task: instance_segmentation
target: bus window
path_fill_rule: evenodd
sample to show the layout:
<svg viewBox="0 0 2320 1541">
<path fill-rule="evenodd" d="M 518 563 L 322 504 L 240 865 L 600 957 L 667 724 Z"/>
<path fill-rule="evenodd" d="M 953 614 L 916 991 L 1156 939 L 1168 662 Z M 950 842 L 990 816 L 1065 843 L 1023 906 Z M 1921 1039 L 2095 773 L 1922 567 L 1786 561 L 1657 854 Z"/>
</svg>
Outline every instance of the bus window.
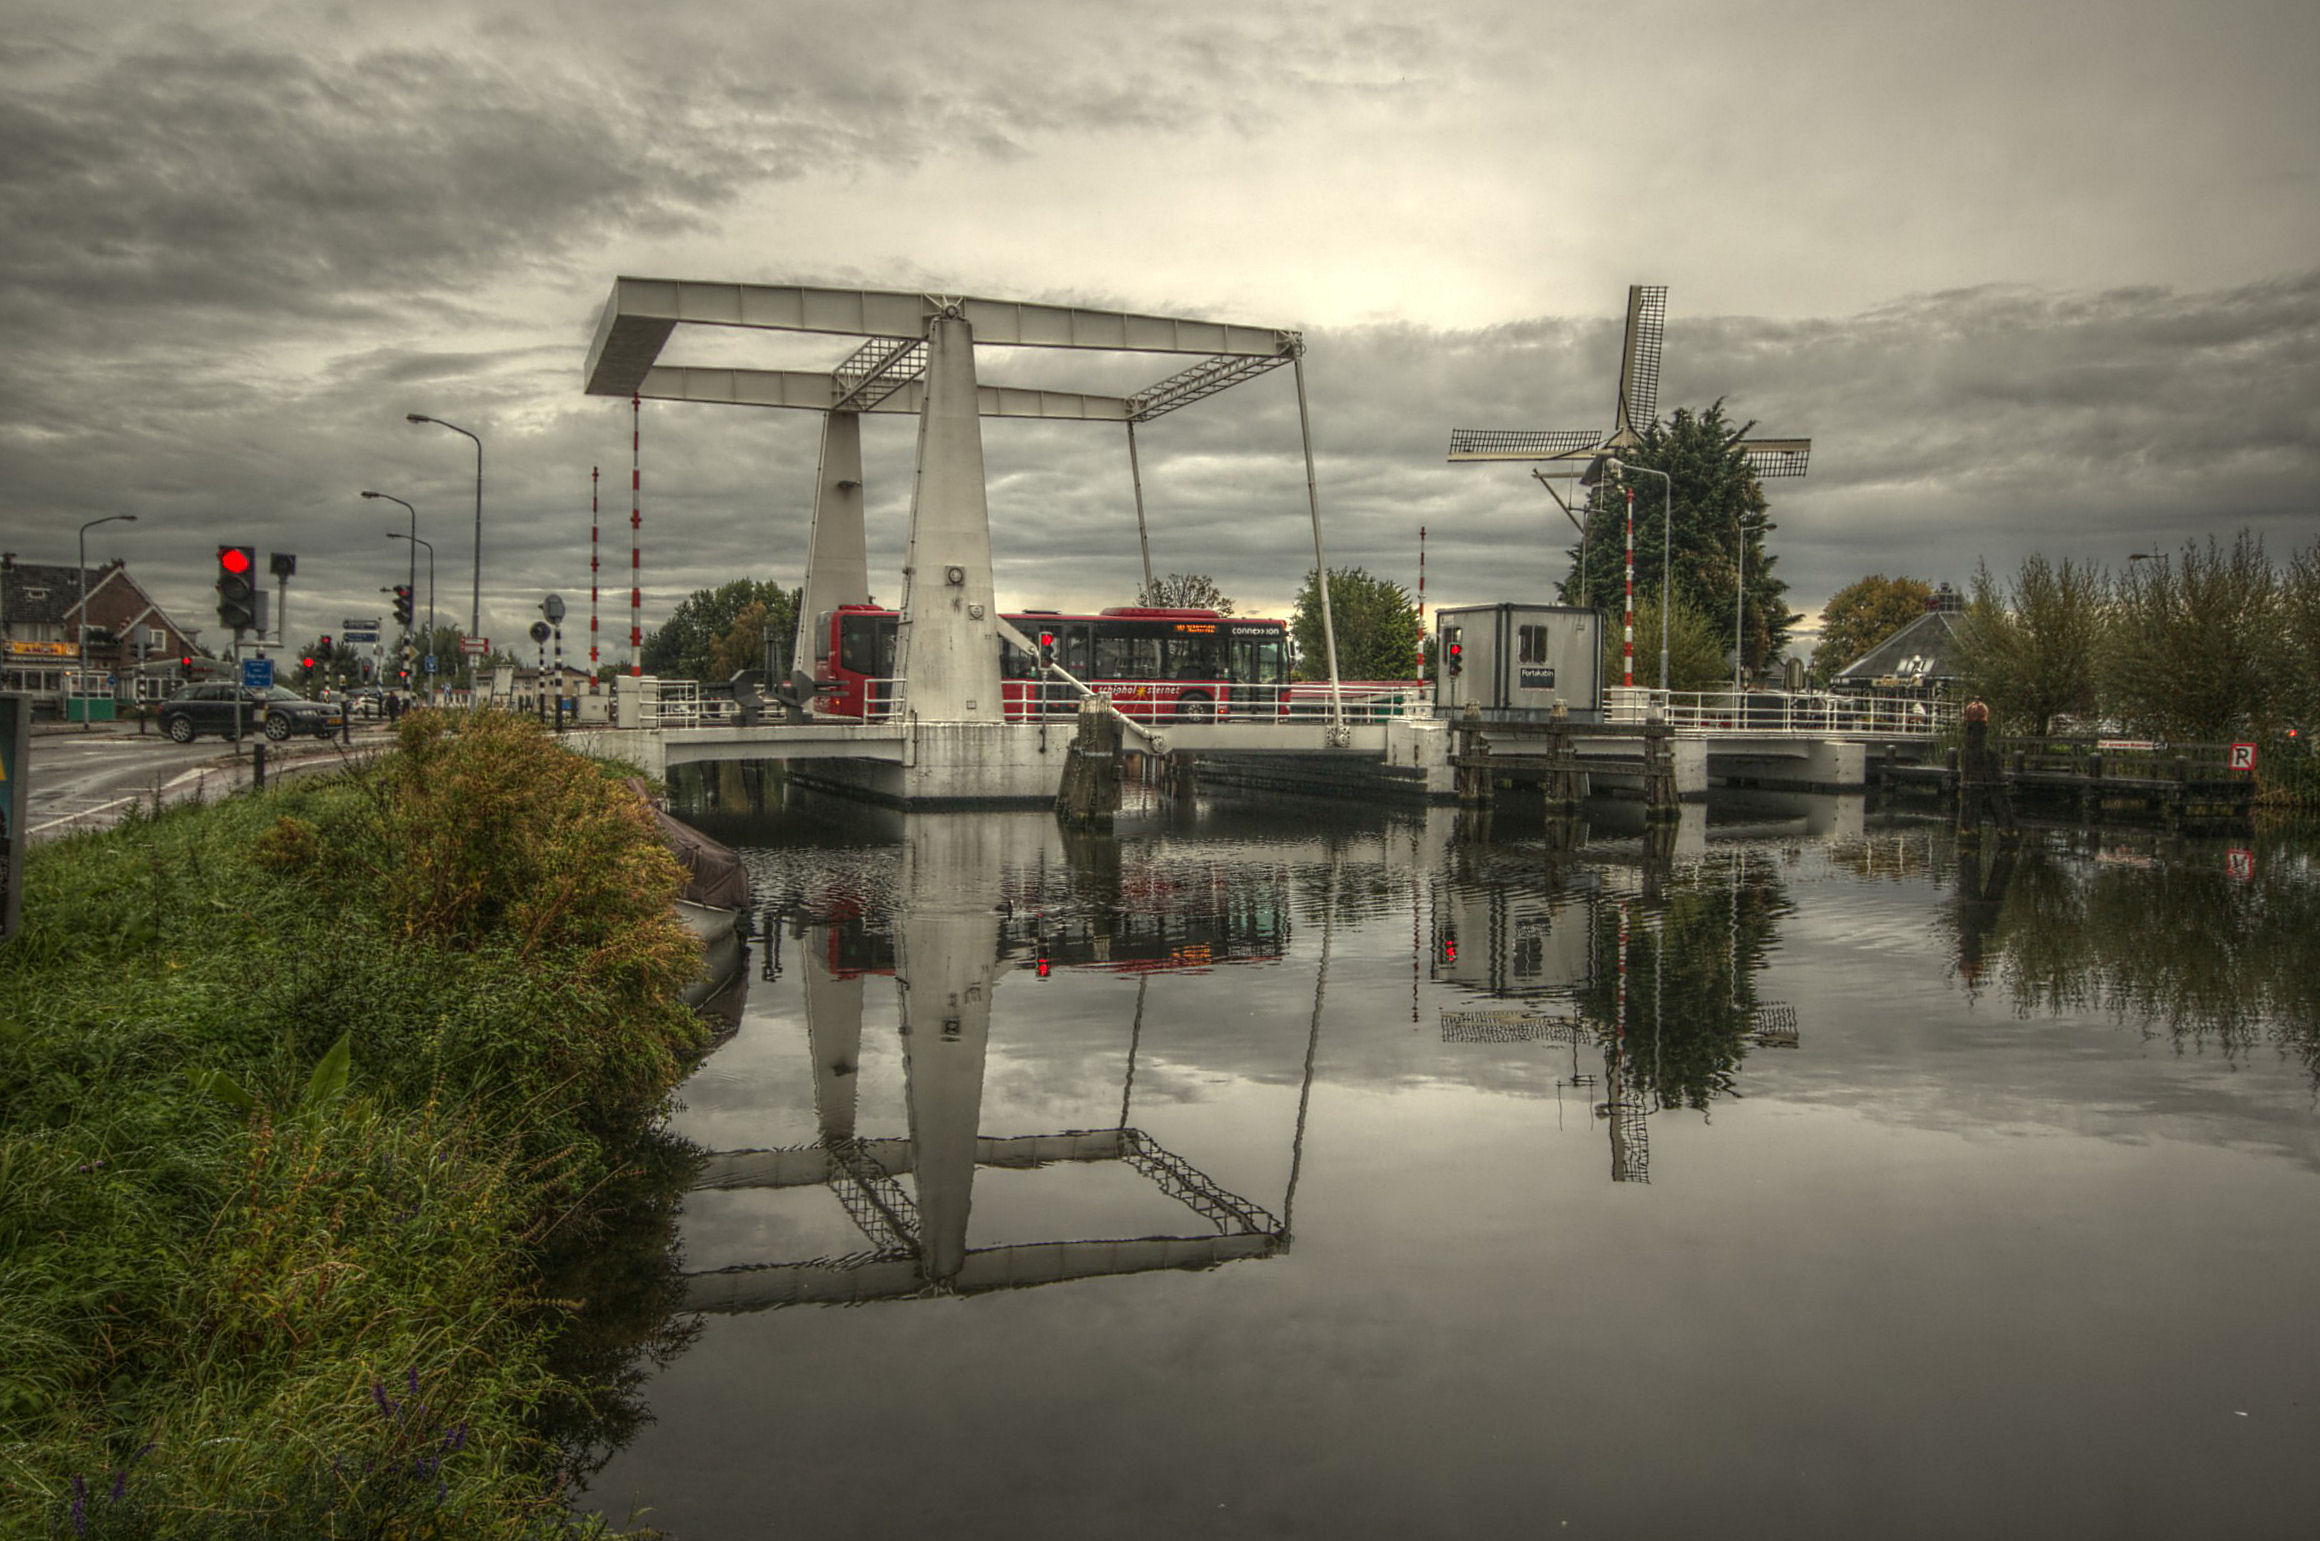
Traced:
<svg viewBox="0 0 2320 1541">
<path fill-rule="evenodd" d="M 840 667 L 848 672 L 880 678 L 892 677 L 896 642 L 896 625 L 894 616 L 850 615 L 841 618 L 839 642 Z"/>
<path fill-rule="evenodd" d="M 1035 657 L 1002 635 L 1001 640 L 1001 670 L 1003 680 L 1028 680 L 1034 678 L 1037 672 Z"/>
<path fill-rule="evenodd" d="M 1160 639 L 1155 636 L 1105 634 L 1097 637 L 1093 677 L 1106 680 L 1147 680 L 1159 677 Z"/>
<path fill-rule="evenodd" d="M 1090 677 L 1090 631 L 1085 624 L 1066 627 L 1059 635 L 1058 661 L 1061 667 L 1076 678 L 1084 680 Z"/>
<path fill-rule="evenodd" d="M 1237 638 L 1232 642 L 1234 661 L 1233 676 L 1239 683 L 1267 685 L 1286 684 L 1288 677 L 1283 639 L 1277 636 L 1266 638 Z"/>
<path fill-rule="evenodd" d="M 1173 680 L 1214 680 L 1222 677 L 1222 656 L 1219 641 L 1213 636 L 1168 637 L 1165 641 L 1163 666 L 1165 678 Z"/>
</svg>

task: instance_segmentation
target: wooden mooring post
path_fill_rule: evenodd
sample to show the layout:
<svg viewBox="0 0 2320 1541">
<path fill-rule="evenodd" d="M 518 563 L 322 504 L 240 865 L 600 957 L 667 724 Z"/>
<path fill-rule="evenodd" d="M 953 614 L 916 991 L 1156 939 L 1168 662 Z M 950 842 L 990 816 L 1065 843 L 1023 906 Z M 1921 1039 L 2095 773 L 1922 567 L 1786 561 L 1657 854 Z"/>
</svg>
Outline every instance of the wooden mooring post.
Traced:
<svg viewBox="0 0 2320 1541">
<path fill-rule="evenodd" d="M 1121 803 L 1121 718 L 1106 705 L 1090 697 L 1081 702 L 1074 737 L 1069 747 L 1055 806 L 1059 818 L 1072 825 L 1109 827 Z"/>
<path fill-rule="evenodd" d="M 1672 726 L 1664 721 L 1646 723 L 1643 732 L 1644 760 L 1644 785 L 1647 822 L 1666 822 L 1680 820 L 1681 808 L 1675 777 Z"/>
</svg>

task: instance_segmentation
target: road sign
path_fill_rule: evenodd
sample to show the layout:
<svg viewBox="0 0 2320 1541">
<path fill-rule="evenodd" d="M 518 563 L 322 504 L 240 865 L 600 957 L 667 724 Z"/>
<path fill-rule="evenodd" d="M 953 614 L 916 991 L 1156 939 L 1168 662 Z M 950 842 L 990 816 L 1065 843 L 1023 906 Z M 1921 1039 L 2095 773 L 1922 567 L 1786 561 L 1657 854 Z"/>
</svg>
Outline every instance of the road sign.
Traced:
<svg viewBox="0 0 2320 1541">
<path fill-rule="evenodd" d="M 460 640 L 462 653 L 474 655 L 484 655 L 490 651 L 490 644 L 487 638 L 477 637 L 465 637 Z"/>
<path fill-rule="evenodd" d="M 550 634 L 550 628 L 546 622 L 533 622 L 529 629 L 529 635 L 536 644 L 543 644 L 547 641 Z"/>
<path fill-rule="evenodd" d="M 2254 852 L 2244 848 L 2233 848 L 2226 851 L 2227 871 L 2230 877 L 2239 881 L 2253 880 L 2254 872 Z"/>
<path fill-rule="evenodd" d="M 242 686 L 246 689 L 267 690 L 274 684 L 274 664 L 271 658 L 252 658 L 242 660 Z"/>
<path fill-rule="evenodd" d="M 431 674 L 437 672 L 437 658 L 435 654 L 429 652 L 424 658 L 424 671 Z"/>
<path fill-rule="evenodd" d="M 2235 743 L 2230 746 L 2228 763 L 2230 769 L 2251 771 L 2255 768 L 2257 746 L 2252 743 Z"/>
<path fill-rule="evenodd" d="M 379 630 L 383 624 L 382 618 L 374 616 L 367 618 L 343 618 L 342 623 L 342 631 Z"/>
<path fill-rule="evenodd" d="M 559 626 L 566 613 L 566 605 L 560 595 L 550 594 L 544 600 L 541 607 L 549 623 Z"/>
<path fill-rule="evenodd" d="M 339 640 L 346 645 L 353 646 L 366 644 L 377 645 L 381 639 L 379 631 L 375 630 L 352 629 L 341 632 Z"/>
</svg>

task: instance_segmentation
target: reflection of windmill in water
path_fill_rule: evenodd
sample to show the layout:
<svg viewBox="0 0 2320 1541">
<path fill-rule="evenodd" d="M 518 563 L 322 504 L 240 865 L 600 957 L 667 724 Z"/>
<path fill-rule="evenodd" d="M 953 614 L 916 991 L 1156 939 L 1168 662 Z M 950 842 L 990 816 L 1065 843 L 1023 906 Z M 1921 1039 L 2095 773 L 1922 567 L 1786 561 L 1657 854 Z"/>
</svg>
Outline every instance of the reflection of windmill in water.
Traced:
<svg viewBox="0 0 2320 1541">
<path fill-rule="evenodd" d="M 1717 887 L 1686 885 L 1693 898 L 1661 903 L 1599 888 L 1546 895 L 1510 884 L 1438 888 L 1434 908 L 1434 979 L 1524 1006 L 1441 1012 L 1444 1043 L 1550 1043 L 1571 1049 L 1571 1070 L 1555 1084 L 1584 1092 L 1594 1119 L 1606 1125 L 1614 1182 L 1649 1182 L 1651 1115 L 1734 1090 L 1722 1076 L 1748 1048 L 1795 1048 L 1799 1042 L 1796 1011 L 1786 1003 L 1758 1002 L 1743 987 L 1739 920 L 1745 862 L 1735 857 L 1728 889 L 1729 924 L 1701 933 L 1697 899 L 1718 895 Z M 1580 1072 L 1579 1050 L 1587 1046 L 1602 1053 L 1602 1075 Z M 1722 991 L 1706 986 L 1720 964 L 1727 975 Z"/>
<path fill-rule="evenodd" d="M 934 995 L 925 976 L 903 994 L 908 1137 L 862 1137 L 856 1126 L 863 976 L 844 976 L 822 963 L 826 945 L 805 947 L 805 1000 L 820 1136 L 812 1146 L 715 1152 L 696 1188 L 829 1189 L 859 1232 L 865 1245 L 842 1255 L 731 1267 L 689 1275 L 688 1306 L 704 1311 L 744 1311 L 804 1303 L 848 1303 L 991 1291 L 1116 1274 L 1213 1267 L 1232 1260 L 1273 1256 L 1287 1249 L 1329 950 L 1326 927 L 1292 1145 L 1292 1162 L 1280 1216 L 1224 1187 L 1130 1121 L 1148 975 L 1140 979 L 1116 1127 L 1009 1136 L 982 1134 L 978 1127 L 989 1024 L 989 988 L 970 979 L 962 991 Z M 1133 1170 L 1200 1222 L 1186 1233 L 975 1247 L 967 1243 L 974 1173 L 983 1168 L 1030 1170 L 1062 1163 L 1110 1163 Z M 930 1021 L 912 1010 L 913 994 L 941 1001 Z M 995 959 L 988 950 L 976 966 L 986 972 Z"/>
<path fill-rule="evenodd" d="M 1656 419 L 1666 308 L 1667 287 L 1638 285 L 1629 287 L 1618 387 L 1610 430 L 1524 430 L 1452 429 L 1448 457 L 1451 462 L 1530 462 L 1533 473 L 1581 535 L 1584 550 L 1591 532 L 1572 499 L 1556 489 L 1555 482 L 1578 478 L 1582 486 L 1594 485 L 1588 474 L 1602 458 L 1634 450 Z M 1758 480 L 1806 475 L 1811 446 L 1810 438 L 1756 438 L 1737 441 Z"/>
<path fill-rule="evenodd" d="M 1556 1086 L 1605 1091 L 1592 1116 L 1608 1124 L 1613 1182 L 1649 1182 L 1649 1088 L 1640 1084 L 1628 1036 L 1629 903 L 1591 890 L 1549 897 L 1498 886 L 1480 890 L 1454 889 L 1436 900 L 1435 979 L 1487 990 L 1498 998 L 1529 997 L 1560 1010 L 1521 1009 L 1443 1010 L 1439 1020 L 1444 1043 L 1544 1043 L 1570 1048 L 1572 1072 Z M 1588 1011 L 1594 983 L 1609 966 L 1614 986 L 1611 1019 L 1600 1022 Z M 1597 917 L 1605 904 L 1615 906 L 1617 923 L 1610 964 L 1600 960 Z M 1600 1048 L 1604 1067 L 1601 1081 L 1577 1068 L 1581 1047 Z"/>
</svg>

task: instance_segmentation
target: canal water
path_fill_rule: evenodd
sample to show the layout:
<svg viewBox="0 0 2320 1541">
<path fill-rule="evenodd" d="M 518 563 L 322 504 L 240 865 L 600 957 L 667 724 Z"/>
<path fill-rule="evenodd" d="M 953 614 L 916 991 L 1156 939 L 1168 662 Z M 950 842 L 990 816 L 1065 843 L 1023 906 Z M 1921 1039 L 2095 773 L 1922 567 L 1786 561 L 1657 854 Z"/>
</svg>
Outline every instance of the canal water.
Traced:
<svg viewBox="0 0 2320 1541">
<path fill-rule="evenodd" d="M 799 795 L 778 813 L 695 820 L 745 853 L 770 935 L 755 944 L 735 1029 L 685 1086 L 677 1131 L 709 1152 L 678 1219 L 691 1337 L 639 1390 L 652 1419 L 590 1479 L 591 1504 L 682 1537 L 2304 1537 L 2320 1526 L 2320 1082 L 2320 845 L 2296 836 L 2050 831 L 1964 849 L 1935 819 L 1866 811 L 1859 799 L 1741 794 L 1688 813 L 1669 843 L 1614 804 L 1573 825 L 1286 804 L 1130 812 L 1111 836 L 1066 835 L 1047 815 L 902 815 Z"/>
</svg>

